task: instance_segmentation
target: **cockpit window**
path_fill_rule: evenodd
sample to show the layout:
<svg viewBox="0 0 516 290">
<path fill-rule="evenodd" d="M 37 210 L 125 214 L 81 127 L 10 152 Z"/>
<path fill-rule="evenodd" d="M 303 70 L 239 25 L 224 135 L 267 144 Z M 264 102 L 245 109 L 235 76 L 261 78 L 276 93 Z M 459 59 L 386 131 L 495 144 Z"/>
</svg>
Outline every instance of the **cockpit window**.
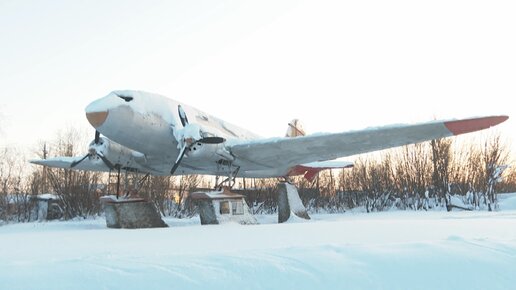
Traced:
<svg viewBox="0 0 516 290">
<path fill-rule="evenodd" d="M 127 102 L 129 102 L 133 100 L 133 97 L 127 96 L 118 96 L 123 99 Z"/>
<path fill-rule="evenodd" d="M 129 102 L 133 100 L 133 97 L 131 96 L 127 96 L 116 94 L 119 98 L 123 99 L 125 102 Z"/>
</svg>

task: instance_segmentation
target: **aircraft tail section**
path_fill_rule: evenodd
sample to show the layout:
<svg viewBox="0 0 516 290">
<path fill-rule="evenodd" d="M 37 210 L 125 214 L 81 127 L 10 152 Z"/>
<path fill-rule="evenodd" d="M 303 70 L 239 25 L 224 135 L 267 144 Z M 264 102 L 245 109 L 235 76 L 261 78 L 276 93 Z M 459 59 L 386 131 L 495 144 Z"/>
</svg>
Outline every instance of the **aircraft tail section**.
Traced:
<svg viewBox="0 0 516 290">
<path fill-rule="evenodd" d="M 353 167 L 353 163 L 344 161 L 325 161 L 321 162 L 313 162 L 311 163 L 298 165 L 290 169 L 288 176 L 304 175 L 305 178 L 310 181 L 314 179 L 320 171 L 324 170 L 333 169 L 340 169 L 349 168 Z M 294 119 L 288 123 L 288 128 L 286 133 L 286 137 L 293 138 L 307 135 L 306 134 L 303 125 L 299 119 Z"/>
<path fill-rule="evenodd" d="M 293 119 L 292 121 L 288 123 L 288 128 L 286 133 L 286 137 L 294 137 L 305 136 L 306 134 L 304 130 L 303 126 L 300 120 L 298 119 Z"/>
</svg>

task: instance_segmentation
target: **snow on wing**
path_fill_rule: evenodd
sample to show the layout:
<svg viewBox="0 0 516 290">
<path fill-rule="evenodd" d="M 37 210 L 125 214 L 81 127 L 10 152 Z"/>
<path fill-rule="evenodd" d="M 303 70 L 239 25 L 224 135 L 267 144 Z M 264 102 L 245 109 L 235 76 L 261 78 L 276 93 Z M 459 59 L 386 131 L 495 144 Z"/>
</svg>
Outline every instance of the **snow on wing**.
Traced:
<svg viewBox="0 0 516 290">
<path fill-rule="evenodd" d="M 262 139 L 233 145 L 230 149 L 232 154 L 243 162 L 250 162 L 263 168 L 271 168 L 291 166 L 318 161 L 323 161 L 410 144 L 467 133 L 489 128 L 507 120 L 508 116 L 493 116 L 460 120 L 446 121 L 434 121 L 426 123 L 406 125 L 396 125 L 339 133 L 318 134 L 293 138 Z"/>
</svg>

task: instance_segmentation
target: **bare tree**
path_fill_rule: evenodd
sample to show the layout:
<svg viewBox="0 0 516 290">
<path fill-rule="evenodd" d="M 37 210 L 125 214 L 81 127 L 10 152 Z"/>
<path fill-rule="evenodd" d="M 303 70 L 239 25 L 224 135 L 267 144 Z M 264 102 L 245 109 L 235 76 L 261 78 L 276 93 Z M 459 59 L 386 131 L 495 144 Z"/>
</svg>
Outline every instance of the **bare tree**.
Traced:
<svg viewBox="0 0 516 290">
<path fill-rule="evenodd" d="M 153 201 L 156 207 L 161 213 L 163 215 L 171 215 L 178 208 L 173 197 L 172 189 L 175 181 L 175 177 L 169 176 L 150 176 L 147 181 L 144 185 L 140 190 L 140 194 L 144 196 Z"/>
<path fill-rule="evenodd" d="M 98 186 L 101 182 L 102 178 L 102 174 L 98 172 L 82 171 L 77 171 L 69 169 L 48 168 L 46 173 L 54 192 L 59 196 L 63 206 L 63 214 L 66 219 L 72 218 L 77 216 L 84 217 L 99 214 L 101 208 L 99 198 L 101 194 Z M 77 156 L 81 154 L 85 151 L 83 143 L 79 146 L 79 141 L 86 139 L 75 128 L 68 128 L 65 132 L 61 132 L 58 136 L 52 147 L 49 151 L 57 156 Z"/>
<path fill-rule="evenodd" d="M 451 139 L 437 139 L 430 142 L 431 146 L 433 171 L 432 172 L 432 182 L 437 198 L 444 201 L 447 209 L 451 211 L 450 202 L 450 195 L 449 190 L 450 186 L 449 182 L 450 178 L 451 154 L 451 147 L 452 143 Z"/>
<path fill-rule="evenodd" d="M 364 193 L 367 198 L 365 204 L 367 212 L 374 211 L 380 211 L 384 209 L 390 196 L 392 187 L 392 170 L 390 162 L 379 162 L 374 159 L 365 160 L 359 159 L 352 170 L 354 182 L 358 190 Z"/>
<path fill-rule="evenodd" d="M 516 192 L 516 169 L 513 165 L 504 171 L 503 177 L 501 181 L 498 185 L 498 189 L 500 193 L 511 193 Z"/>
<path fill-rule="evenodd" d="M 261 179 L 251 178 L 253 179 L 248 179 L 249 183 L 249 189 L 247 193 L 248 204 L 253 212 L 254 213 L 264 213 L 271 214 L 277 212 L 277 179 L 271 178 L 259 178 Z"/>
<path fill-rule="evenodd" d="M 4 124 L 3 126 L 4 122 L 4 116 L 2 112 L 0 110 L 0 136 L 2 136 L 4 132 Z"/>
<path fill-rule="evenodd" d="M 190 193 L 196 189 L 197 189 L 201 181 L 201 177 L 198 175 L 184 175 L 179 178 L 179 183 L 176 188 L 176 193 L 178 209 L 174 214 L 177 217 L 191 217 L 194 213 L 194 208 L 191 202 L 190 197 Z"/>
<path fill-rule="evenodd" d="M 430 174 L 431 168 L 428 146 L 428 143 L 417 143 L 419 144 L 408 145 L 401 148 L 398 153 L 394 162 L 395 166 L 395 176 L 398 194 L 401 194 L 401 198 L 405 206 L 414 209 L 421 209 L 425 203 L 421 202 L 426 198 L 425 194 L 428 188 L 431 178 Z"/>
<path fill-rule="evenodd" d="M 482 159 L 484 167 L 484 177 L 485 187 L 484 191 L 486 195 L 485 201 L 486 201 L 489 211 L 494 211 L 497 207 L 497 197 L 495 188 L 496 184 L 500 181 L 503 171 L 506 167 L 509 157 L 507 146 L 501 141 L 500 135 L 496 135 L 485 141 L 483 150 L 482 151 Z"/>
<path fill-rule="evenodd" d="M 30 196 L 30 192 L 26 190 L 24 181 L 26 175 L 25 168 L 25 157 L 19 148 L 5 148 L 1 149 L 0 156 L 0 220 L 12 220 L 20 222 L 31 220 L 32 211 L 34 207 L 34 203 Z"/>
</svg>

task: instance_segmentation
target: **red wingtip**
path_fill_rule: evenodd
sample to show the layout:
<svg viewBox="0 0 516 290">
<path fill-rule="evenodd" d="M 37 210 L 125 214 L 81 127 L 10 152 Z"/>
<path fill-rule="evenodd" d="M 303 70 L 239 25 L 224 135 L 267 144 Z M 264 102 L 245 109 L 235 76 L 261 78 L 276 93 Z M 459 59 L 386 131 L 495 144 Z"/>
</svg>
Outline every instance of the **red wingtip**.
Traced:
<svg viewBox="0 0 516 290">
<path fill-rule="evenodd" d="M 454 121 L 449 121 L 444 123 L 447 129 L 455 135 L 457 135 L 486 129 L 499 124 L 505 121 L 510 117 L 507 116 L 494 116 L 490 117 L 486 117 L 470 119 Z"/>
</svg>

